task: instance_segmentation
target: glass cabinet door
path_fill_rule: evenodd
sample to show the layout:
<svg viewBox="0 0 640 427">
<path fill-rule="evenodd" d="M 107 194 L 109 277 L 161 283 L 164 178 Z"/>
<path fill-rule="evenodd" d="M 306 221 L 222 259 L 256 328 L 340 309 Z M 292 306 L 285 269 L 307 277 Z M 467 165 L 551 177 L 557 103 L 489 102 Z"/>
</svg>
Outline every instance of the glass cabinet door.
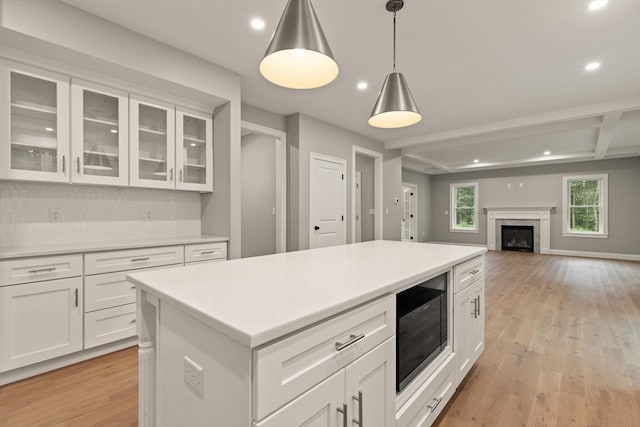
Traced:
<svg viewBox="0 0 640 427">
<path fill-rule="evenodd" d="M 128 109 L 127 94 L 116 90 L 95 85 L 88 82 L 72 81 L 72 139 L 73 143 L 72 158 L 73 182 L 114 185 L 128 185 L 128 154 L 127 145 Z"/>
<path fill-rule="evenodd" d="M 15 67 L 11 64 L 2 62 L 2 89 L 0 93 L 6 94 L 1 106 L 0 123 L 3 140 L 0 144 L 0 177 L 7 179 L 41 180 L 50 181 L 68 181 L 69 122 L 68 117 L 69 100 L 68 83 L 63 77 L 28 67 Z"/>
<path fill-rule="evenodd" d="M 176 124 L 177 146 L 176 155 L 178 172 L 176 188 L 181 189 L 208 192 L 213 191 L 213 166 L 212 139 L 212 117 L 200 113 L 189 112 L 181 108 L 177 108 Z"/>
<path fill-rule="evenodd" d="M 175 114 L 173 106 L 156 102 L 148 102 L 138 97 L 132 96 L 130 102 L 131 125 L 130 127 L 131 185 L 155 188 L 175 188 L 175 171 Z"/>
</svg>

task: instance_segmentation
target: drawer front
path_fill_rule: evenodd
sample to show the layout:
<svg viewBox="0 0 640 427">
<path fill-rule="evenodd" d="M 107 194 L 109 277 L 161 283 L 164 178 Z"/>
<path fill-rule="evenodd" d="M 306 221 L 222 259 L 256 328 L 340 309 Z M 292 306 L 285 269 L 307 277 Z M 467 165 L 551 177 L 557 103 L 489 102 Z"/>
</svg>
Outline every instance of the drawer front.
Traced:
<svg viewBox="0 0 640 427">
<path fill-rule="evenodd" d="M 454 267 L 454 293 L 460 292 L 484 276 L 484 256 L 479 256 Z"/>
<path fill-rule="evenodd" d="M 131 270 L 169 265 L 183 264 L 184 260 L 184 253 L 183 246 L 169 246 L 167 247 L 161 247 L 129 250 L 92 253 L 85 255 L 85 274 L 89 275 Z"/>
<path fill-rule="evenodd" d="M 428 427 L 433 423 L 445 406 L 455 391 L 454 381 L 454 368 L 455 356 L 443 364 L 415 393 L 396 415 L 397 427 Z"/>
<path fill-rule="evenodd" d="M 217 243 L 212 243 L 189 245 L 185 245 L 185 261 L 186 263 L 210 260 L 223 259 L 227 259 L 227 246 L 226 242 L 219 242 Z"/>
<path fill-rule="evenodd" d="M 196 261 L 185 263 L 185 265 L 190 266 L 200 264 L 212 263 L 217 262 L 222 262 L 226 261 L 226 258 L 222 258 L 224 259 L 215 259 L 200 261 Z"/>
<path fill-rule="evenodd" d="M 85 349 L 90 348 L 136 335 L 136 303 L 123 306 L 101 310 L 89 313 L 85 313 L 84 320 L 84 327 Z"/>
<path fill-rule="evenodd" d="M 39 257 L 0 261 L 0 286 L 2 286 L 56 279 L 81 276 L 82 274 L 82 255 L 65 255 L 63 256 Z"/>
<path fill-rule="evenodd" d="M 136 289 L 134 285 L 126 280 L 126 276 L 131 272 L 117 272 L 115 273 L 110 273 L 85 277 L 85 312 L 89 312 L 128 304 L 135 303 L 136 299 Z"/>
<path fill-rule="evenodd" d="M 254 419 L 260 419 L 336 372 L 395 334 L 396 322 L 395 315 L 395 296 L 389 296 L 371 303 L 310 328 L 283 340 L 254 351 L 254 405 L 253 409 Z"/>
</svg>

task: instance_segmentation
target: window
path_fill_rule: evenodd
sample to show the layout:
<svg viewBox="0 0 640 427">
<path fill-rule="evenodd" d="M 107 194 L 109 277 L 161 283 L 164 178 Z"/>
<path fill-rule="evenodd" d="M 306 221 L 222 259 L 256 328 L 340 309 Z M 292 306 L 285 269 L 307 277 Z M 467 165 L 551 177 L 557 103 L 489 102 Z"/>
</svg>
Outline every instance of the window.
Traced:
<svg viewBox="0 0 640 427">
<path fill-rule="evenodd" d="M 450 231 L 463 232 L 478 232 L 478 182 L 473 183 L 459 183 L 450 185 L 451 217 Z"/>
<path fill-rule="evenodd" d="M 607 197 L 607 173 L 597 175 L 571 176 L 563 176 L 563 235 L 581 237 L 608 237 L 607 230 L 607 212 L 608 208 Z"/>
</svg>

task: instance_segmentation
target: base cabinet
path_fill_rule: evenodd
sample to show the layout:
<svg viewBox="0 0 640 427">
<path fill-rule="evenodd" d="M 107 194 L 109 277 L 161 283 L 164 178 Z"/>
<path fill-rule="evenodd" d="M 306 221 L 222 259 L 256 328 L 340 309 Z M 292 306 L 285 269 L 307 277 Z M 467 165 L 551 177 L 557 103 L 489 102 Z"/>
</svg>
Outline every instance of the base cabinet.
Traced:
<svg viewBox="0 0 640 427">
<path fill-rule="evenodd" d="M 456 386 L 462 381 L 478 358 L 484 347 L 484 278 L 481 278 L 462 291 L 454 295 L 454 309 L 455 323 L 454 350 L 457 356 Z"/>
<path fill-rule="evenodd" d="M 0 294 L 0 372 L 6 371 L 67 354 L 82 350 L 83 344 L 83 288 L 82 277 L 72 278 L 1 287 Z"/>
</svg>

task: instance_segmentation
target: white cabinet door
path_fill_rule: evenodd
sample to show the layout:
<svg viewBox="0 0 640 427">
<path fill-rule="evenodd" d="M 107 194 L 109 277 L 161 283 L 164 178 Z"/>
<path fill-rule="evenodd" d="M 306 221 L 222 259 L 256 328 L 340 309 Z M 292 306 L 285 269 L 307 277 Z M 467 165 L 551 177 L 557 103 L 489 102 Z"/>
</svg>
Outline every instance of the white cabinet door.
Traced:
<svg viewBox="0 0 640 427">
<path fill-rule="evenodd" d="M 124 186 L 128 185 L 128 98 L 127 93 L 88 82 L 73 79 L 71 87 L 72 160 L 70 166 L 73 182 Z"/>
<path fill-rule="evenodd" d="M 82 292 L 82 277 L 47 281 L 35 283 L 1 287 L 0 294 L 0 371 L 6 371 L 81 350 L 83 343 L 82 327 L 83 323 Z"/>
<path fill-rule="evenodd" d="M 178 107 L 176 111 L 176 161 L 177 175 L 176 188 L 184 190 L 190 190 L 204 192 L 213 192 L 213 152 L 212 115 L 207 115 L 191 111 Z"/>
<path fill-rule="evenodd" d="M 344 420 L 349 414 L 345 414 L 346 408 L 344 404 L 345 396 L 345 370 L 340 371 L 306 392 L 273 414 L 258 423 L 254 423 L 255 427 L 340 427 L 345 427 Z"/>
<path fill-rule="evenodd" d="M 393 426 L 395 422 L 395 338 L 391 338 L 350 365 L 346 369 L 346 397 L 349 409 L 348 420 L 350 420 L 348 426 L 354 425 L 367 426 Z"/>
<path fill-rule="evenodd" d="M 157 101 L 148 100 L 140 96 L 130 95 L 130 120 L 129 137 L 130 159 L 130 186 L 156 188 L 166 188 L 171 189 L 175 188 L 175 106 Z"/>
<path fill-rule="evenodd" d="M 37 69 L 0 60 L 0 93 L 2 97 L 0 101 L 0 178 L 5 179 L 46 181 L 51 182 L 69 182 L 69 79 L 63 76 Z"/>
<path fill-rule="evenodd" d="M 484 279 L 481 279 L 461 292 L 454 295 L 454 322 L 455 326 L 454 341 L 454 350 L 457 356 L 457 365 L 456 380 L 458 385 L 461 382 L 477 359 L 483 348 L 484 332 L 484 312 L 483 307 L 477 307 L 483 303 L 484 295 L 483 291 L 484 287 Z"/>
</svg>

